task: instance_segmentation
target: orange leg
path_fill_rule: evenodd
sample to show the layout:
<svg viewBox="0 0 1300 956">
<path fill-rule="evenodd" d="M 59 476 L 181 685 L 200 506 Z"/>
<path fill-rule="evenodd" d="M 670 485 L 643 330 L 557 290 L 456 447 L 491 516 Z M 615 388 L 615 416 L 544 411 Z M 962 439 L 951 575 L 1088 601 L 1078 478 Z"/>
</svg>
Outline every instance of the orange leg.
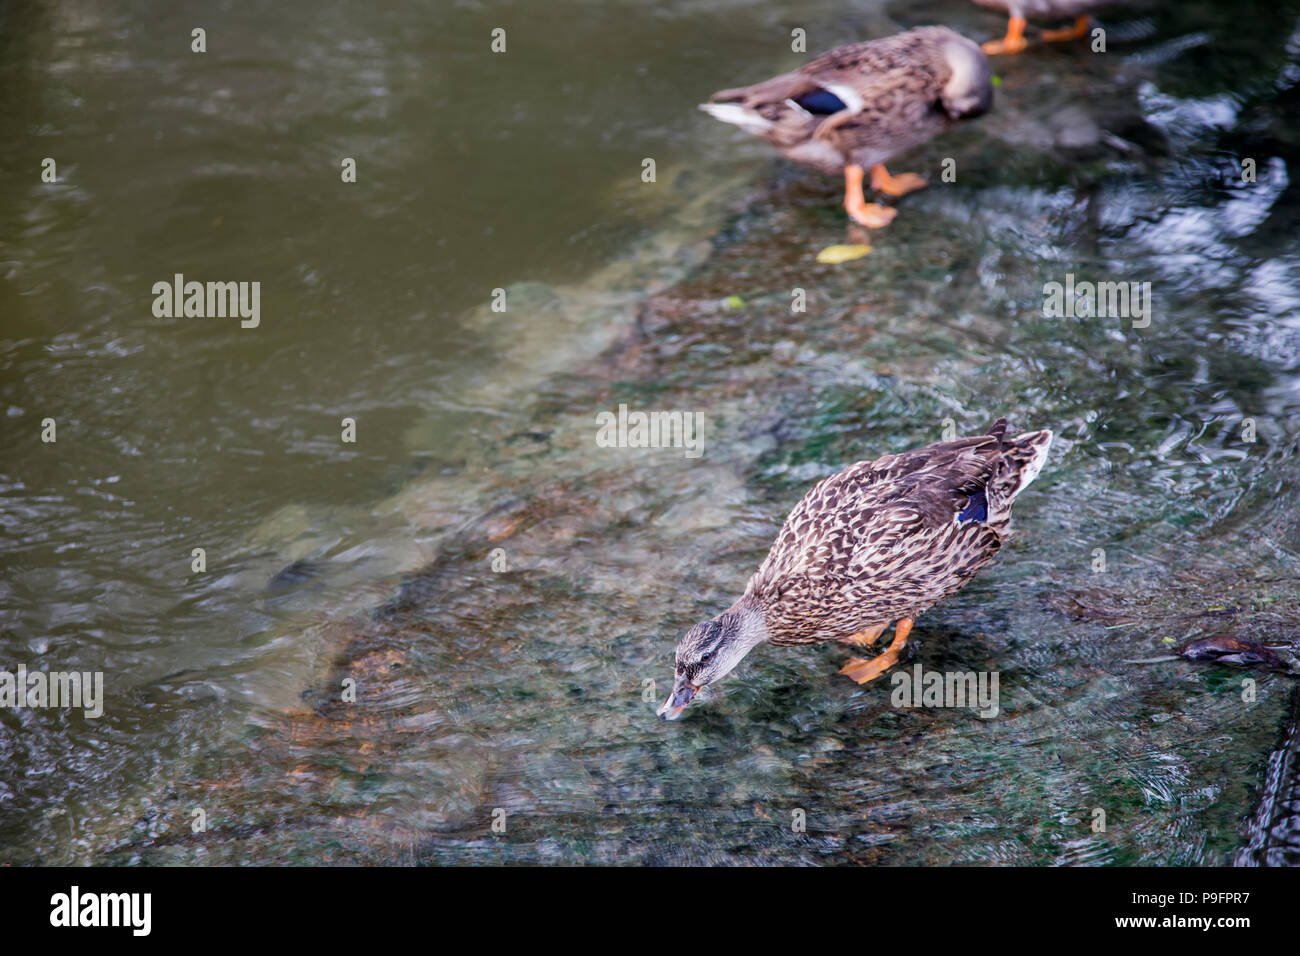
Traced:
<svg viewBox="0 0 1300 956">
<path fill-rule="evenodd" d="M 913 625 L 912 619 L 902 618 L 895 625 L 895 637 L 885 652 L 871 660 L 851 658 L 839 672 L 860 684 L 864 684 L 874 679 L 896 663 L 906 643 L 907 638 Z"/>
<path fill-rule="evenodd" d="M 893 197 L 899 197 L 911 192 L 925 187 L 929 183 L 922 177 L 913 173 L 904 173 L 897 176 L 891 176 L 883 164 L 878 164 L 871 169 L 871 185 L 873 189 Z"/>
<path fill-rule="evenodd" d="M 841 641 L 855 646 L 866 647 L 874 644 L 888 626 L 887 622 L 879 625 L 856 633 L 844 638 L 840 639 Z"/>
<path fill-rule="evenodd" d="M 1041 38 L 1046 41 L 1052 42 L 1072 40 L 1081 38 L 1087 35 L 1091 21 L 1090 16 L 1085 14 L 1078 17 L 1073 27 L 1042 32 Z"/>
<path fill-rule="evenodd" d="M 898 213 L 895 209 L 877 204 L 866 204 L 863 192 L 864 169 L 854 163 L 844 167 L 845 181 L 845 193 L 844 206 L 850 217 L 860 224 L 869 228 L 881 228 L 889 224 Z"/>
<path fill-rule="evenodd" d="M 985 42 L 981 47 L 987 55 L 1012 54 L 1023 51 L 1026 47 L 1027 43 L 1024 38 L 1024 31 L 1027 24 L 1026 19 L 1022 17 L 1013 17 L 1009 19 L 1007 35 L 1001 40 Z"/>
</svg>

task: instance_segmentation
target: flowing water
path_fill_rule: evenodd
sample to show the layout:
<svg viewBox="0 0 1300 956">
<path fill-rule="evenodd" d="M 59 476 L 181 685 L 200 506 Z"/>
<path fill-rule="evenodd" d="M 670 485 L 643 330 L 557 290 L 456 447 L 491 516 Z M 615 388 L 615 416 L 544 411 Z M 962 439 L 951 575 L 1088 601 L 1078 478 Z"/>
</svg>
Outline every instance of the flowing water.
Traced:
<svg viewBox="0 0 1300 956">
<path fill-rule="evenodd" d="M 965 0 L 836 3 L 714 2 L 242 5 L 17 0 L 0 11 L 0 420 L 3 426 L 0 669 L 104 672 L 104 715 L 57 709 L 0 708 L 0 863 L 1227 863 L 1245 845 L 1296 690 L 1293 677 L 1196 662 L 1139 663 L 1192 636 L 1225 633 L 1274 644 L 1300 637 L 1300 140 L 1300 1 L 1231 5 L 1189 0 L 1110 16 L 1105 56 L 1078 42 L 999 59 L 996 110 L 898 162 L 931 178 L 861 260 L 823 266 L 818 250 L 863 238 L 838 208 L 838 186 L 693 110 L 709 92 L 797 65 L 790 30 L 806 29 L 809 51 L 938 21 L 985 40 L 1005 24 Z M 998 673 L 1000 713 L 892 707 L 887 680 L 860 688 L 835 674 L 842 648 L 760 649 L 673 725 L 655 720 L 679 634 L 737 597 L 786 513 L 812 482 L 851 461 L 981 429 L 999 414 L 1058 433 L 1048 465 L 1017 506 L 1017 541 L 967 589 L 920 619 L 910 668 Z M 596 414 L 620 406 L 703 414 L 705 452 L 598 447 Z M 153 284 L 186 279 L 261 282 L 260 320 L 155 317 Z M 1071 280 L 1151 283 L 1150 319 L 1044 315 L 1044 288 Z"/>
</svg>

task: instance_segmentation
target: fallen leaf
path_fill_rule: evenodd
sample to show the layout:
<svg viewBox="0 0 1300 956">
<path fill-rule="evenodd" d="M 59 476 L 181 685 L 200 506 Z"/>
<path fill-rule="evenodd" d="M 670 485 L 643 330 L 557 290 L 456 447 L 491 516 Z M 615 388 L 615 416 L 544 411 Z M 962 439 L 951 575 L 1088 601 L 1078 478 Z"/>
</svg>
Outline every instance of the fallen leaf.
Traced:
<svg viewBox="0 0 1300 956">
<path fill-rule="evenodd" d="M 830 264 L 836 264 L 864 257 L 873 251 L 871 245 L 861 244 L 852 245 L 834 245 L 827 247 L 819 252 L 816 258 L 819 263 Z"/>
</svg>

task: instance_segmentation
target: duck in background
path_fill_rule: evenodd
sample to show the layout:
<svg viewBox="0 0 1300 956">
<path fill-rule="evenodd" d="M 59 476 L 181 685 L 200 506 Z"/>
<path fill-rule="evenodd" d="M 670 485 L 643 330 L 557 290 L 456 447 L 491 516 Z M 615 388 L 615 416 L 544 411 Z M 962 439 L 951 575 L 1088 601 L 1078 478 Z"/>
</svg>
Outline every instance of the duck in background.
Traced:
<svg viewBox="0 0 1300 956">
<path fill-rule="evenodd" d="M 871 229 L 887 226 L 898 210 L 865 200 L 863 184 L 868 170 L 873 190 L 897 198 L 928 184 L 924 178 L 912 173 L 891 176 L 884 164 L 894 156 L 925 142 L 959 122 L 983 115 L 992 105 L 991 75 L 986 57 L 975 43 L 944 27 L 924 27 L 882 39 L 840 47 L 821 54 L 801 68 L 754 85 L 716 92 L 701 109 L 771 143 L 788 159 L 833 175 L 843 174 L 845 185 L 844 207 L 853 220 Z"/>
<path fill-rule="evenodd" d="M 1039 38 L 1050 43 L 1082 38 L 1088 33 L 1092 11 L 1111 5 L 1119 0 L 973 0 L 977 5 L 1005 12 L 1009 17 L 1007 33 L 1003 39 L 984 43 L 982 49 L 988 55 L 1011 54 L 1023 51 L 1028 45 L 1024 35 L 1028 17 L 1057 20 L 1072 18 L 1076 21 L 1072 27 L 1056 30 L 1043 31 Z"/>
<path fill-rule="evenodd" d="M 790 513 L 762 565 L 751 578 L 744 593 L 727 611 L 688 630 L 676 647 L 673 691 L 657 713 L 666 720 L 677 719 L 701 689 L 728 674 L 750 650 L 763 643 L 785 646 L 840 641 L 862 649 L 870 646 L 896 621 L 893 642 L 875 659 L 851 658 L 839 672 L 863 685 L 897 663 L 917 615 L 965 585 L 993 559 L 1010 536 L 1011 504 L 1038 473 L 1046 460 L 1053 433 L 1045 429 L 1007 438 L 1007 419 L 999 418 L 985 435 L 937 443 L 919 449 L 856 463 L 817 484 Z"/>
</svg>

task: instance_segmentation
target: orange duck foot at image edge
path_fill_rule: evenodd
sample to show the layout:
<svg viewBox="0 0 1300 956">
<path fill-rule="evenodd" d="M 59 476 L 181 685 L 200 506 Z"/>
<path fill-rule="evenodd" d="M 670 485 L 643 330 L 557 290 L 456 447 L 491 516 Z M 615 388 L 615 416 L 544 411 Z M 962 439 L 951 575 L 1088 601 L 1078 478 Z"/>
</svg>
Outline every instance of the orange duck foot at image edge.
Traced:
<svg viewBox="0 0 1300 956">
<path fill-rule="evenodd" d="M 1044 31 L 1041 35 L 1041 39 L 1048 42 L 1058 42 L 1079 39 L 1087 35 L 1091 20 L 1089 15 L 1078 16 L 1074 26 L 1057 30 Z"/>
<path fill-rule="evenodd" d="M 989 41 L 981 45 L 983 52 L 988 55 L 1011 54 L 1022 52 L 1028 45 L 1024 37 L 1024 32 L 1027 22 L 1024 18 L 1014 17 L 1009 20 L 1006 36 L 1001 40 Z"/>
</svg>

